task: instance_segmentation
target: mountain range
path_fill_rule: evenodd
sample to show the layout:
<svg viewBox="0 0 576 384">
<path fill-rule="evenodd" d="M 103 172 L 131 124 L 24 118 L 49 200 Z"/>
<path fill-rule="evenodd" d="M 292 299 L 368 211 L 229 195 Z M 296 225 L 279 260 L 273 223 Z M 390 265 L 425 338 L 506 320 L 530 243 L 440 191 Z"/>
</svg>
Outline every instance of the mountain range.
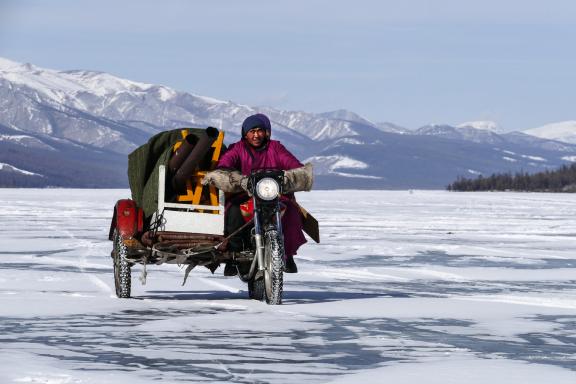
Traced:
<svg viewBox="0 0 576 384">
<path fill-rule="evenodd" d="M 522 132 L 503 133 L 494 122 L 478 121 L 452 125 L 429 125 L 413 130 L 388 122 L 372 122 L 351 111 L 341 110 L 317 114 L 299 111 L 288 111 L 267 107 L 254 107 L 179 91 L 163 86 L 132 81 L 101 72 L 82 70 L 57 71 L 0 58 L 0 186 L 110 188 L 127 186 L 127 155 L 156 133 L 173 128 L 214 126 L 225 131 L 227 144 L 238 140 L 241 123 L 247 115 L 259 112 L 269 115 L 273 126 L 273 138 L 279 140 L 300 159 L 314 163 L 316 177 L 315 188 L 395 189 L 406 188 L 442 189 L 459 176 L 472 177 L 499 172 L 536 172 L 557 167 L 576 160 L 576 122 L 564 122 Z"/>
</svg>

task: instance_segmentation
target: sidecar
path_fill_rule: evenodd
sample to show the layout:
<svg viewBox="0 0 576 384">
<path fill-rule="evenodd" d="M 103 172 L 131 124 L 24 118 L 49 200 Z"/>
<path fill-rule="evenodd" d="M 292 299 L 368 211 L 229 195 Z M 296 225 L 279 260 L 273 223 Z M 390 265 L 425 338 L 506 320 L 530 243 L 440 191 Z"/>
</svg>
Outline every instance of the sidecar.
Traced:
<svg viewBox="0 0 576 384">
<path fill-rule="evenodd" d="M 186 265 L 185 279 L 195 266 L 205 266 L 213 271 L 222 263 L 229 263 L 244 272 L 249 271 L 254 259 L 253 251 L 227 251 L 227 242 L 224 236 L 224 218 L 225 194 L 213 186 L 202 186 L 203 175 L 216 166 L 223 147 L 224 133 L 209 127 L 204 135 L 200 130 L 199 138 L 189 141 L 190 132 L 186 128 L 172 133 L 172 139 L 153 138 L 149 143 L 150 148 L 144 148 L 145 160 L 142 168 L 150 174 L 139 178 L 147 181 L 139 187 L 135 181 L 139 177 L 131 177 L 132 199 L 119 200 L 115 205 L 108 239 L 113 242 L 112 254 L 116 294 L 120 298 L 129 298 L 131 294 L 131 268 L 137 264 L 142 265 L 141 280 L 144 285 L 148 265 L 173 264 Z M 154 157 L 152 151 L 162 147 L 162 140 L 169 144 L 168 149 L 161 154 L 154 167 L 150 167 L 150 157 Z M 254 276 L 239 274 L 247 280 Z M 146 194 L 154 196 L 151 200 Z"/>
</svg>

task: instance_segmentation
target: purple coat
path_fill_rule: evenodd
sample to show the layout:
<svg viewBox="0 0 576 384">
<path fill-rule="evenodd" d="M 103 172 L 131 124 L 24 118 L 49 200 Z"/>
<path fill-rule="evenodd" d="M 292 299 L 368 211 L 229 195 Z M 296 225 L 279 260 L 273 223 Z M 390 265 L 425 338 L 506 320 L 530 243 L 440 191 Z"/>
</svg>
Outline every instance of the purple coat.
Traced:
<svg viewBox="0 0 576 384">
<path fill-rule="evenodd" d="M 218 164 L 218 168 L 226 168 L 240 170 L 243 175 L 249 175 L 253 169 L 272 168 L 283 170 L 287 170 L 301 167 L 304 165 L 293 155 L 278 141 L 270 140 L 264 148 L 257 150 L 253 148 L 242 139 L 239 142 L 232 144 L 228 150 L 220 159 Z"/>
<path fill-rule="evenodd" d="M 255 149 L 243 140 L 230 145 L 228 151 L 219 159 L 218 168 L 238 169 L 243 175 L 249 175 L 253 169 L 272 168 L 282 170 L 288 170 L 301 167 L 304 165 L 282 145 L 279 141 L 269 140 L 266 146 L 261 149 Z M 286 256 L 290 257 L 296 254 L 297 250 L 306 240 L 302 232 L 302 219 L 299 212 L 294 195 L 290 194 L 282 197 L 282 202 L 286 204 L 287 208 L 282 218 L 282 222 Z"/>
</svg>

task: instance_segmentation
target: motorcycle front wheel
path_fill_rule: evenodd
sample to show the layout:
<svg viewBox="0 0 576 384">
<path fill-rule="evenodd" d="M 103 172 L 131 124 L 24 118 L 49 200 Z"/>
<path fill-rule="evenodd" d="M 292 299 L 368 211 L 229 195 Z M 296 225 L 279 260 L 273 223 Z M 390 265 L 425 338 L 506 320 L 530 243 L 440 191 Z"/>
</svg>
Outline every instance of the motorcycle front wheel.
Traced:
<svg viewBox="0 0 576 384">
<path fill-rule="evenodd" d="M 282 300 L 283 288 L 284 253 L 284 245 L 281 237 L 276 229 L 266 231 L 264 238 L 265 248 L 265 259 L 266 269 L 264 275 L 264 284 L 265 298 L 267 303 L 273 305 L 281 304 Z"/>
<path fill-rule="evenodd" d="M 264 237 L 264 258 L 265 268 L 263 278 L 257 279 L 252 279 L 248 281 L 248 285 L 249 297 L 255 300 L 264 301 L 268 304 L 273 305 L 278 305 L 282 303 L 283 285 L 284 253 L 284 247 L 283 240 L 277 230 L 272 229 L 265 232 Z"/>
</svg>

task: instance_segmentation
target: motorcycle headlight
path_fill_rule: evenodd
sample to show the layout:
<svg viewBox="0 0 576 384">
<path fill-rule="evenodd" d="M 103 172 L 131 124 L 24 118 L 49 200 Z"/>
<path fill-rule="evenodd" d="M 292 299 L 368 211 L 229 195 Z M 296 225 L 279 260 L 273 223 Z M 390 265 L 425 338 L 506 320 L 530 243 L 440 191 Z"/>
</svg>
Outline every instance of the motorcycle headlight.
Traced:
<svg viewBox="0 0 576 384">
<path fill-rule="evenodd" d="M 256 192 L 258 197 L 262 199 L 267 201 L 275 199 L 279 194 L 279 185 L 277 181 L 271 178 L 266 177 L 257 182 L 256 187 Z"/>
</svg>

